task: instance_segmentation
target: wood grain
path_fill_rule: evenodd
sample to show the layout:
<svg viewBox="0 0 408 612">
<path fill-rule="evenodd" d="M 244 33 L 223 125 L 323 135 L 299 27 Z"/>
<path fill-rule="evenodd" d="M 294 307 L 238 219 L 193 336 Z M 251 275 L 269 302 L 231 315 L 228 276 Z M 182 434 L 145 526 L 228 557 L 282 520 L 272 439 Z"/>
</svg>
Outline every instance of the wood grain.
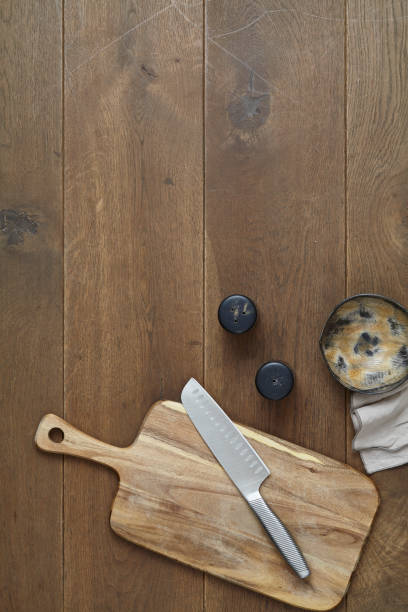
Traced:
<svg viewBox="0 0 408 612">
<path fill-rule="evenodd" d="M 246 427 L 238 426 L 272 472 L 262 485 L 262 494 L 291 532 L 303 553 L 312 573 L 306 581 L 299 579 L 274 547 L 256 517 L 201 438 L 181 404 L 167 401 L 156 403 L 147 414 L 135 442 L 126 448 L 118 448 L 96 440 L 77 430 L 55 415 L 46 415 L 37 429 L 36 443 L 43 450 L 55 453 L 60 452 L 86 458 L 112 467 L 120 476 L 120 486 L 112 508 L 110 521 L 113 530 L 128 540 L 251 589 L 307 609 L 324 610 L 333 608 L 343 597 L 378 505 L 378 494 L 370 479 L 346 465 L 280 439 Z M 48 434 L 57 427 L 63 434 L 62 442 L 54 443 Z"/>
<path fill-rule="evenodd" d="M 348 218 L 348 277 L 347 290 L 349 294 L 367 291 L 380 293 L 408 305 L 407 283 L 408 279 L 408 264 L 407 260 L 408 232 L 407 202 L 408 196 L 408 83 L 406 69 L 406 57 L 408 50 L 408 13 L 406 3 L 394 0 L 390 2 L 355 0 L 348 2 L 347 37 L 347 132 L 348 154 L 347 186 Z M 408 608 L 408 586 L 406 580 L 406 561 L 408 554 L 408 532 L 407 513 L 408 469 L 403 467 L 375 474 L 373 478 L 379 488 L 382 500 L 381 508 L 360 566 L 353 581 L 348 598 L 348 611 L 353 612 L 379 612 L 386 609 L 401 612 Z M 360 459 L 351 450 L 353 428 L 350 420 L 349 427 L 348 462 L 360 467 Z"/>
<path fill-rule="evenodd" d="M 343 298 L 345 286 L 344 217 L 344 4 L 332 1 L 308 2 L 246 2 L 237 0 L 233 2 L 207 2 L 206 160 L 206 316 L 205 385 L 209 392 L 219 394 L 226 411 L 236 419 L 342 460 L 345 456 L 344 391 L 330 382 L 318 348 L 318 339 L 330 307 Z M 221 330 L 216 319 L 219 302 L 230 293 L 244 293 L 255 301 L 259 314 L 255 329 L 240 338 Z M 233 609 L 249 609 L 254 612 L 289 609 L 209 578 L 206 590 L 206 609 L 216 612 Z M 277 358 L 288 363 L 294 371 L 295 387 L 289 396 L 280 402 L 271 402 L 258 395 L 255 386 L 255 375 L 262 362 Z"/>
<path fill-rule="evenodd" d="M 196 377 L 202 376 L 202 248 L 202 43 L 200 30 L 187 21 L 168 2 L 83 1 L 69 3 L 65 16 L 66 70 L 65 275 L 65 344 L 66 416 L 83 428 L 118 445 L 129 443 L 151 403 L 164 395 L 177 397 L 184 381 L 195 372 Z M 191 612 L 202 609 L 203 583 L 201 574 L 130 545 L 109 532 L 102 538 L 116 485 L 114 476 L 103 470 L 87 469 L 75 462 L 67 462 L 65 473 L 65 606 L 67 610 L 129 610 Z"/>
<path fill-rule="evenodd" d="M 65 66 L 65 336 L 66 416 L 85 429 L 116 444 L 126 444 L 143 419 L 145 407 L 160 397 L 178 398 L 182 384 L 192 374 L 222 399 L 224 408 L 236 419 L 342 460 L 361 468 L 359 456 L 351 452 L 352 427 L 349 421 L 345 439 L 344 392 L 327 374 L 316 341 L 330 309 L 348 294 L 375 290 L 407 304 L 407 81 L 406 66 L 408 14 L 403 0 L 269 0 L 205 2 L 207 42 L 203 50 L 202 3 L 195 0 L 75 0 L 31 2 L 1 2 L 0 186 L 1 360 L 2 450 L 1 479 L 6 494 L 0 502 L 0 518 L 8 528 L 1 542 L 0 607 L 7 610 L 157 610 L 281 612 L 289 607 L 210 577 L 203 595 L 201 575 L 131 546 L 105 531 L 116 478 L 109 471 L 66 460 L 64 588 L 63 581 L 62 462 L 33 451 L 31 438 L 41 413 L 63 411 L 62 242 L 63 139 L 61 71 Z M 408 549 L 406 511 L 407 469 L 403 467 L 373 476 L 384 502 L 347 597 L 350 612 L 405 611 L 408 605 L 405 564 Z M 220 329 L 215 316 L 221 298 L 234 291 L 248 293 L 258 304 L 257 328 L 237 339 Z M 253 379 L 258 365 L 270 358 L 285 359 L 295 371 L 295 389 L 277 405 L 257 396 Z M 203 284 L 202 149 L 205 140 L 205 276 Z M 203 76 L 206 90 L 205 125 L 203 129 Z M 203 309 L 206 343 L 203 349 Z M 342 197 L 346 186 L 347 212 Z M 347 283 L 344 264 L 347 249 Z"/>
<path fill-rule="evenodd" d="M 0 540 L 0 609 L 6 611 L 30 611 L 59 612 L 62 607 L 62 461 L 42 460 L 32 443 L 31 437 L 44 410 L 62 413 L 62 250 L 61 129 L 62 109 L 61 76 L 62 65 L 61 50 L 62 31 L 61 2 L 48 0 L 36 4 L 23 0 L 19 2 L 2 2 L 0 10 L 1 69 L 0 76 L 0 293 L 1 328 L 0 339 L 0 403 L 1 407 L 0 432 L 1 448 L 0 479 L 1 483 L 0 510 L 2 533 Z"/>
</svg>

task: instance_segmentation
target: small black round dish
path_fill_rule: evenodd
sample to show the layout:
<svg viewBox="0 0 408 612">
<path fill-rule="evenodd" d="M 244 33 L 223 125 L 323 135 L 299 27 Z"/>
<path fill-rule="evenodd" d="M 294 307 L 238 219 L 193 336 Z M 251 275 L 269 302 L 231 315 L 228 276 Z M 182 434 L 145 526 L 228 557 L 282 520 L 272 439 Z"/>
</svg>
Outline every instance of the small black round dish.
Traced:
<svg viewBox="0 0 408 612">
<path fill-rule="evenodd" d="M 282 399 L 288 395 L 292 389 L 294 382 L 293 374 L 290 368 L 282 362 L 278 361 L 274 361 L 270 362 L 266 362 L 258 369 L 255 381 L 257 389 L 261 395 L 268 399 L 277 400 Z"/>
<path fill-rule="evenodd" d="M 226 297 L 221 303 L 218 310 L 218 319 L 222 327 L 229 332 L 236 334 L 241 334 L 252 328 L 256 321 L 257 317 L 257 311 L 255 305 L 251 299 L 243 295 L 236 294 Z"/>
<path fill-rule="evenodd" d="M 360 294 L 351 297 L 338 304 L 330 315 L 320 337 L 320 348 L 329 370 L 336 380 L 350 390 L 368 394 L 386 392 L 396 388 L 408 379 L 408 311 L 394 300 L 375 294 Z"/>
</svg>

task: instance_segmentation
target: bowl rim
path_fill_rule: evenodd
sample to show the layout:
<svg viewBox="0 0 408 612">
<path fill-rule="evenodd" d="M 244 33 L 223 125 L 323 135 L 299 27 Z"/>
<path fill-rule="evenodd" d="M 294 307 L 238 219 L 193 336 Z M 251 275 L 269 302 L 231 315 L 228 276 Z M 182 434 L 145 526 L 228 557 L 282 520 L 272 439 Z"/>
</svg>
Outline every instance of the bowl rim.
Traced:
<svg viewBox="0 0 408 612">
<path fill-rule="evenodd" d="M 402 310 L 404 313 L 408 315 L 408 309 L 395 300 L 376 293 L 359 293 L 344 299 L 335 306 L 330 313 L 322 329 L 319 339 L 319 347 L 323 358 L 332 377 L 339 382 L 342 386 L 351 391 L 369 395 L 374 394 L 386 393 L 396 389 L 408 380 L 408 372 L 400 381 L 384 386 L 366 390 L 360 389 L 347 384 L 341 380 L 337 374 L 332 370 L 324 353 L 322 343 L 323 335 L 326 329 L 328 323 L 337 310 L 344 304 L 354 299 L 366 297 L 377 298 L 387 302 Z"/>
</svg>

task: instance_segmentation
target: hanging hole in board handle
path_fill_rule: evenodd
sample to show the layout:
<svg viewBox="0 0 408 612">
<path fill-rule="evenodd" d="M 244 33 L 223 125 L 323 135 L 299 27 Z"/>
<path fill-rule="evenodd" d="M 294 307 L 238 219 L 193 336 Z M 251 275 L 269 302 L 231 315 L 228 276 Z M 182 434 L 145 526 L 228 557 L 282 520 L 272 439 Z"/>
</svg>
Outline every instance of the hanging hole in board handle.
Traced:
<svg viewBox="0 0 408 612">
<path fill-rule="evenodd" d="M 64 434 L 63 430 L 57 427 L 53 427 L 48 433 L 48 436 L 50 440 L 56 443 L 61 443 L 64 439 Z"/>
<path fill-rule="evenodd" d="M 123 453 L 126 453 L 126 449 L 119 448 L 106 443 L 92 437 L 81 431 L 55 414 L 50 413 L 43 416 L 37 428 L 35 436 L 35 442 L 38 448 L 46 452 L 75 456 L 95 461 L 102 464 L 106 465 L 119 473 L 118 465 L 123 461 Z"/>
</svg>

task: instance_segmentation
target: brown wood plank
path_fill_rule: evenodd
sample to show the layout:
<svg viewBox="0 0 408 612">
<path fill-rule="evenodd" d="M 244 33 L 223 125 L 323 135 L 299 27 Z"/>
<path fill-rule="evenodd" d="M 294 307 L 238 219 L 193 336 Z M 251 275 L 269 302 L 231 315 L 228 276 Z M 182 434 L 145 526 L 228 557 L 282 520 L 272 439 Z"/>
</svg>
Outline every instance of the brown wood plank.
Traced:
<svg viewBox="0 0 408 612">
<path fill-rule="evenodd" d="M 66 304 L 65 329 L 66 417 L 84 430 L 118 445 L 127 445 L 135 436 L 149 405 L 161 397 L 178 398 L 184 381 L 191 375 L 202 377 L 203 330 L 202 125 L 202 32 L 167 2 L 82 1 L 68 3 L 66 14 L 66 211 Z M 67 610 L 201 611 L 203 594 L 202 574 L 126 542 L 112 533 L 109 526 L 109 513 L 118 483 L 114 474 L 76 460 L 65 462 L 65 606 Z"/>
<path fill-rule="evenodd" d="M 34 3 L 23 0 L 19 2 L 2 2 L 0 13 L 1 65 L 0 178 L 0 295 L 1 329 L 0 339 L 1 419 L 0 517 L 2 528 L 0 543 L 0 609 L 6 611 L 33 611 L 55 612 L 62 609 L 62 462 L 38 452 L 33 445 L 33 437 L 40 418 L 48 410 L 62 414 L 63 399 L 62 356 L 62 155 L 62 97 L 61 92 L 62 52 L 62 26 L 61 3 L 50 0 Z"/>
<path fill-rule="evenodd" d="M 206 159 L 206 318 L 205 385 L 216 396 L 231 417 L 341 460 L 345 457 L 344 392 L 329 377 L 319 353 L 318 338 L 330 306 L 343 298 L 345 286 L 344 218 L 344 4 L 337 1 L 294 1 L 284 4 L 272 1 L 249 2 L 207 2 Z M 256 611 L 289 609 L 270 600 L 208 577 L 206 584 L 206 606 L 212 612 L 235 609 Z M 247 294 L 257 303 L 259 317 L 256 327 L 244 337 L 229 335 L 217 324 L 217 307 L 223 297 L 236 292 Z M 282 359 L 294 369 L 296 387 L 288 397 L 276 404 L 257 395 L 254 380 L 257 369 L 265 360 Z"/>
<path fill-rule="evenodd" d="M 347 64 L 348 102 L 347 115 L 348 167 L 347 178 L 348 238 L 348 295 L 363 292 L 378 292 L 408 305 L 407 283 L 408 279 L 407 255 L 408 237 L 407 209 L 408 189 L 408 78 L 406 68 L 406 57 L 408 50 L 408 10 L 405 2 L 393 0 L 389 2 L 361 0 L 348 1 L 347 34 Z M 348 608 L 350 612 L 402 611 L 408 608 L 408 586 L 406 580 L 406 562 L 408 555 L 408 522 L 406 510 L 408 499 L 408 468 L 402 467 L 372 475 L 380 493 L 381 503 L 375 524 L 348 596 Z M 350 450 L 353 428 L 349 420 L 348 461 L 361 468 L 360 458 Z"/>
</svg>

